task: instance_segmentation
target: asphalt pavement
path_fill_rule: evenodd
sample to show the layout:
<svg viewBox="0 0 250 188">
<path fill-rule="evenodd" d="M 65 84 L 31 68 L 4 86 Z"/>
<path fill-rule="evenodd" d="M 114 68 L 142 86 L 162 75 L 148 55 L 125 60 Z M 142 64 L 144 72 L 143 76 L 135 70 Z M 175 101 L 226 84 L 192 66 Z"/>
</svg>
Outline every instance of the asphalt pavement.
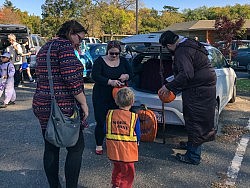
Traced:
<svg viewBox="0 0 250 188">
<path fill-rule="evenodd" d="M 227 173 L 229 168 L 235 155 L 238 142 L 224 142 L 216 141 L 204 144 L 201 164 L 197 166 L 185 164 L 179 162 L 175 160 L 174 155 L 177 152 L 185 152 L 180 150 L 175 149 L 180 140 L 186 140 L 186 133 L 183 127 L 167 126 L 167 133 L 166 144 L 162 144 L 162 140 L 158 137 L 154 143 L 141 143 L 139 147 L 139 162 L 136 163 L 136 175 L 134 183 L 134 187 L 141 188 L 195 188 L 218 187 L 228 180 Z M 0 188 L 49 188 L 44 171 L 42 162 L 44 146 L 39 124 L 32 111 L 32 98 L 35 88 L 35 83 L 25 83 L 23 88 L 16 88 L 17 94 L 16 105 L 12 105 L 0 110 Z M 85 143 L 85 147 L 79 181 L 79 187 L 98 188 L 106 188 L 111 187 L 110 181 L 111 179 L 112 165 L 105 155 L 99 156 L 94 153 L 95 147 L 94 134 L 93 136 L 95 122 L 93 115 L 93 110 L 91 102 L 92 84 L 86 84 L 86 93 L 88 102 L 90 109 L 90 116 L 88 119 L 90 127 L 84 130 Z M 237 188 L 250 188 L 250 152 L 248 143 L 245 152 L 235 180 L 235 184 Z M 63 148 L 60 153 L 60 178 L 65 187 L 64 168 L 66 150 Z M 243 118 L 236 122 L 243 125 L 248 123 L 247 116 L 250 114 L 246 113 Z M 222 119 L 221 123 L 225 123 L 230 124 L 226 118 Z"/>
</svg>

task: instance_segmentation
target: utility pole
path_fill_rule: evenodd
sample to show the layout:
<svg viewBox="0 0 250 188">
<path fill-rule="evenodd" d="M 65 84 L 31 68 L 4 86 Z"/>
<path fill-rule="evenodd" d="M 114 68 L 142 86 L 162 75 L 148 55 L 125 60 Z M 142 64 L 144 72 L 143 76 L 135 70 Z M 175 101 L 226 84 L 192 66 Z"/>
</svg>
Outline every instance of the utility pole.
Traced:
<svg viewBox="0 0 250 188">
<path fill-rule="evenodd" d="M 136 0 L 136 34 L 138 34 L 138 0 Z"/>
</svg>

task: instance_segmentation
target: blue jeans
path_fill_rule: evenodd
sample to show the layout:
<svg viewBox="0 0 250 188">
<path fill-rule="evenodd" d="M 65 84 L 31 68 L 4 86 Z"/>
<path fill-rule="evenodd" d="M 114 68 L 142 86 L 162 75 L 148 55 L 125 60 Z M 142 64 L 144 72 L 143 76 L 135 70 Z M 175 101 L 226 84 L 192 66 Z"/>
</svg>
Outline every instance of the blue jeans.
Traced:
<svg viewBox="0 0 250 188">
<path fill-rule="evenodd" d="M 194 161 L 195 162 L 200 162 L 201 158 L 201 145 L 198 146 L 194 145 L 190 142 L 188 142 L 187 145 L 187 151 L 185 155 L 186 156 L 190 159 Z"/>
</svg>

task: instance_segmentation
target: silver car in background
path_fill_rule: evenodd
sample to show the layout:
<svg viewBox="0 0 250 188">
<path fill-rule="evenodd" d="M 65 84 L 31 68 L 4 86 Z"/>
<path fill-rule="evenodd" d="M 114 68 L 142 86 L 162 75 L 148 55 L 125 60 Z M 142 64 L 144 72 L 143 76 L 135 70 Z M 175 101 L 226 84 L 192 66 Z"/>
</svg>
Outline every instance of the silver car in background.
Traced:
<svg viewBox="0 0 250 188">
<path fill-rule="evenodd" d="M 161 80 L 160 73 L 163 69 L 164 79 L 172 75 L 173 75 L 172 66 L 172 56 L 168 49 L 159 45 L 159 38 L 162 33 L 151 33 L 149 34 L 143 34 L 126 37 L 120 41 L 124 44 L 125 56 L 129 59 L 134 71 L 134 75 L 130 84 L 129 85 L 135 93 L 135 99 L 134 108 L 138 107 L 142 104 L 144 104 L 156 114 L 157 119 L 159 124 L 163 123 L 163 115 L 165 116 L 166 124 L 181 125 L 185 125 L 183 115 L 181 94 L 177 95 L 175 100 L 170 103 L 164 103 L 164 114 L 162 108 L 162 103 L 157 94 L 158 89 L 161 87 L 164 80 Z M 208 57 L 215 69 L 217 77 L 216 92 L 216 97 L 217 105 L 215 111 L 215 128 L 218 129 L 218 123 L 219 115 L 228 102 L 235 102 L 236 96 L 236 76 L 235 71 L 231 68 L 223 54 L 216 48 L 208 44 L 204 44 L 209 53 Z M 164 66 L 160 69 L 160 60 Z"/>
</svg>

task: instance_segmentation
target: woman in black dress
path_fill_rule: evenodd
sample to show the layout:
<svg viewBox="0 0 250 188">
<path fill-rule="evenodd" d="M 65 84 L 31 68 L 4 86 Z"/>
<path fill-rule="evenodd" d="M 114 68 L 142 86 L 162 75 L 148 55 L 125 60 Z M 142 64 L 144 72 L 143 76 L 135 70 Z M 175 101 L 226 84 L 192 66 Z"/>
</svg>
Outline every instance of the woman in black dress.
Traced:
<svg viewBox="0 0 250 188">
<path fill-rule="evenodd" d="M 96 123 L 95 133 L 96 147 L 96 154 L 100 155 L 103 154 L 103 148 L 102 148 L 104 137 L 105 137 L 104 128 L 106 117 L 106 115 L 109 109 L 114 109 L 118 108 L 112 96 L 112 88 L 121 86 L 128 80 L 132 77 L 132 70 L 129 64 L 125 58 L 120 56 L 121 48 L 119 41 L 109 41 L 107 45 L 107 51 L 106 56 L 100 57 L 95 61 L 93 66 L 92 73 L 92 77 L 95 82 L 93 90 L 92 100 L 93 102 L 94 112 Z"/>
</svg>

